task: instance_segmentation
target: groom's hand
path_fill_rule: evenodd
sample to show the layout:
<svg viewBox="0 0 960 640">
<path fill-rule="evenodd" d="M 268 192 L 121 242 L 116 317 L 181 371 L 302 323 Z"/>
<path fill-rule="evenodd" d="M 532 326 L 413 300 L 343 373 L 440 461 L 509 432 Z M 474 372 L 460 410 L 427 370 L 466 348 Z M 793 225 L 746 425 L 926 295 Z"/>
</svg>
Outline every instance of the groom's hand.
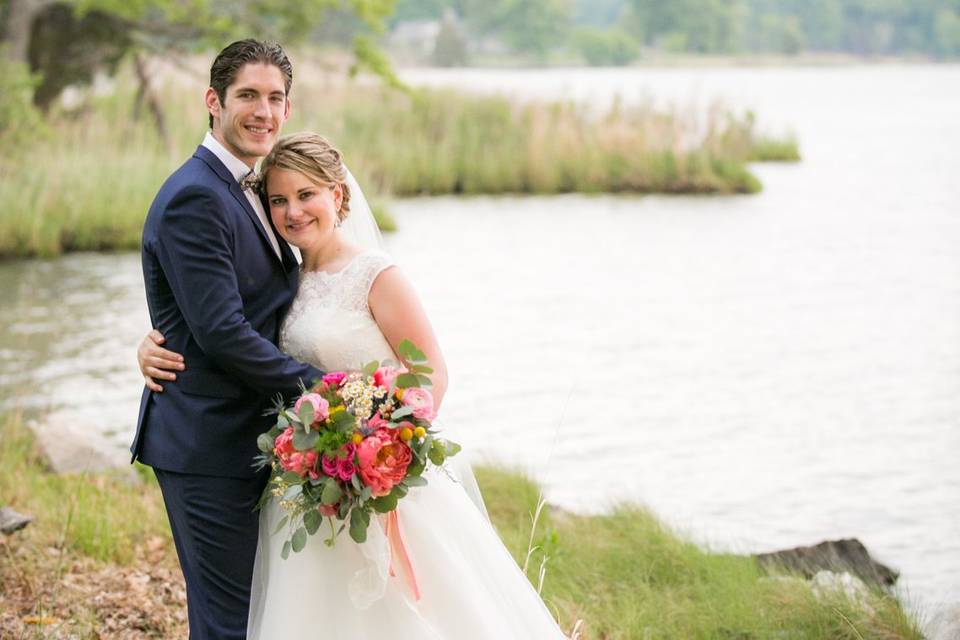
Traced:
<svg viewBox="0 0 960 640">
<path fill-rule="evenodd" d="M 164 335 L 155 330 L 151 330 L 140 344 L 137 350 L 137 361 L 147 387 L 155 392 L 163 392 L 163 387 L 155 380 L 164 380 L 173 381 L 177 379 L 174 371 L 181 371 L 185 369 L 183 357 L 179 354 L 160 347 L 165 341 Z"/>
</svg>

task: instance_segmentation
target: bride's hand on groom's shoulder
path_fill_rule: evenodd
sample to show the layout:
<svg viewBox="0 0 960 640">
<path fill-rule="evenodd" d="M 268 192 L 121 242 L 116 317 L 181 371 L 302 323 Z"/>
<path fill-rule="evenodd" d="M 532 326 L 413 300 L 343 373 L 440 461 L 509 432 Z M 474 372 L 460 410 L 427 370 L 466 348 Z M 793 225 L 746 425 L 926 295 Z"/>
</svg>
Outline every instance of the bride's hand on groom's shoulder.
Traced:
<svg viewBox="0 0 960 640">
<path fill-rule="evenodd" d="M 184 358 L 179 354 L 161 347 L 165 340 L 164 336 L 156 330 L 151 330 L 140 343 L 137 350 L 137 359 L 140 371 L 144 378 L 145 385 L 154 392 L 162 392 L 163 388 L 156 380 L 172 381 L 176 380 L 175 372 L 185 370 Z"/>
</svg>

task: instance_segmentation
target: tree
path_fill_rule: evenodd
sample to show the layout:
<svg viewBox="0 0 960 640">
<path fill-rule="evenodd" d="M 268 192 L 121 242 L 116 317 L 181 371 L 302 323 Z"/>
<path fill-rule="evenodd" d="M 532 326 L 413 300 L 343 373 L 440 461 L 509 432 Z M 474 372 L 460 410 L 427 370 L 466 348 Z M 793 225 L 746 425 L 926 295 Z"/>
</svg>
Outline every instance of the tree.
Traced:
<svg viewBox="0 0 960 640">
<path fill-rule="evenodd" d="M 445 67 L 466 66 L 468 60 L 466 39 L 463 33 L 455 13 L 448 9 L 445 13 L 438 32 L 432 57 L 435 65 Z"/>
<path fill-rule="evenodd" d="M 576 47 L 589 65 L 594 66 L 622 66 L 628 64 L 639 57 L 640 51 L 636 42 L 631 36 L 621 29 L 605 30 L 585 27 L 578 30 L 575 37 Z"/>
<path fill-rule="evenodd" d="M 124 56 L 132 56 L 139 81 L 138 102 L 147 102 L 161 134 L 166 140 L 161 105 L 155 97 L 145 59 L 150 54 L 172 57 L 204 47 L 220 48 L 230 41 L 255 34 L 258 38 L 291 44 L 303 40 L 330 15 L 352 15 L 363 28 L 352 36 L 356 62 L 352 71 L 367 68 L 397 87 L 399 82 L 381 51 L 375 46 L 371 36 L 382 33 L 387 17 L 393 9 L 394 0 L 180 0 L 7 0 L 5 21 L 0 45 L 6 45 L 9 59 L 30 62 L 31 71 L 42 76 L 33 100 L 42 106 L 50 104 L 66 84 L 89 82 L 96 70 L 112 72 Z"/>
</svg>

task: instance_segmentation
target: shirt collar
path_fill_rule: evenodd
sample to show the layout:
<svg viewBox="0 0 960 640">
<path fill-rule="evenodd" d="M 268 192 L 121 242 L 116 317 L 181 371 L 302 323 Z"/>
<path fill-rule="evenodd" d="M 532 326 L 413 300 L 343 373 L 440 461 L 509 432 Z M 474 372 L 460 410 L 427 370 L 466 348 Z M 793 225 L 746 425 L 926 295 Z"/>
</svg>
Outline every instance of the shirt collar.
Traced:
<svg viewBox="0 0 960 640">
<path fill-rule="evenodd" d="M 251 170 L 246 164 L 235 156 L 222 145 L 208 129 L 203 141 L 202 145 L 212 152 L 226 167 L 239 183 Z"/>
</svg>

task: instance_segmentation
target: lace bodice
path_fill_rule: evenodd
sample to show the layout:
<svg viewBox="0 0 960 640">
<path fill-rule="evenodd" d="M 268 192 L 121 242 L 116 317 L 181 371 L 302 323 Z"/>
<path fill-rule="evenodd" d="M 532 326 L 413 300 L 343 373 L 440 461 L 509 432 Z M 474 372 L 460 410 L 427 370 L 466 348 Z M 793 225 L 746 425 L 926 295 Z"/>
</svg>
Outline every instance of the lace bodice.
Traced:
<svg viewBox="0 0 960 640">
<path fill-rule="evenodd" d="M 393 263 L 387 254 L 378 250 L 369 249 L 361 252 L 338 272 L 306 271 L 301 273 L 298 293 L 281 328 L 280 344 L 283 351 L 298 359 L 328 371 L 359 368 L 369 361 L 394 358 L 392 350 L 379 328 L 368 307 L 368 295 L 375 278 Z"/>
</svg>

